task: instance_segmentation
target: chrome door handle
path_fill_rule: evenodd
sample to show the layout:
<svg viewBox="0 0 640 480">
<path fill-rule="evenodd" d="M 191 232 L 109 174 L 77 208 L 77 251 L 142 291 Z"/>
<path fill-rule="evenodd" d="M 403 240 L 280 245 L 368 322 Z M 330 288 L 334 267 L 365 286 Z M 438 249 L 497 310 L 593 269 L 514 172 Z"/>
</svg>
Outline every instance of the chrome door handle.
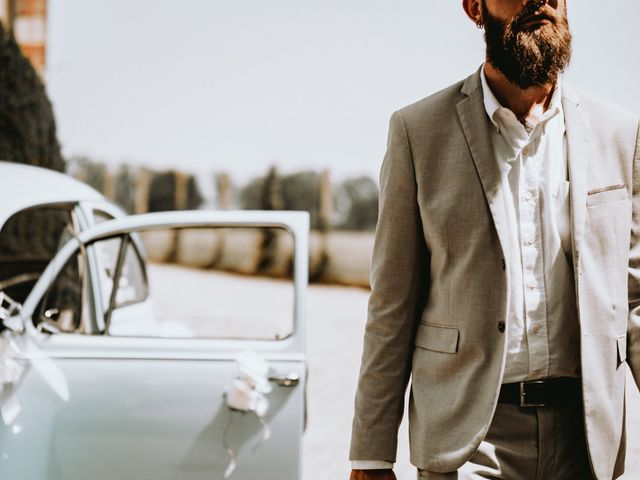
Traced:
<svg viewBox="0 0 640 480">
<path fill-rule="evenodd" d="M 269 377 L 269 381 L 279 386 L 288 387 L 292 387 L 298 385 L 300 378 L 299 374 L 295 372 L 290 373 L 285 375 L 273 375 Z"/>
</svg>

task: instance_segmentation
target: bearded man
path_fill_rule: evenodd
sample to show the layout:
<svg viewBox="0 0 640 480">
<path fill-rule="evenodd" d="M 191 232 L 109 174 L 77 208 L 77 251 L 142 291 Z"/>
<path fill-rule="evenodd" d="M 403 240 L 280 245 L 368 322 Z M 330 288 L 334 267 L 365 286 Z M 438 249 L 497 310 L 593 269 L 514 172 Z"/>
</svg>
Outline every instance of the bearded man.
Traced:
<svg viewBox="0 0 640 480">
<path fill-rule="evenodd" d="M 409 415 L 411 458 L 420 479 L 612 479 L 623 474 L 625 451 L 625 383 L 627 363 L 638 383 L 640 372 L 640 166 L 639 118 L 566 84 L 561 75 L 570 60 L 571 46 L 566 0 L 462 0 L 465 13 L 480 28 L 485 28 L 486 63 L 466 80 L 396 112 L 391 119 L 387 153 L 382 166 L 380 208 L 372 266 L 372 287 L 352 435 L 352 479 L 396 479 L 392 471 L 407 384 L 411 376 Z"/>
</svg>

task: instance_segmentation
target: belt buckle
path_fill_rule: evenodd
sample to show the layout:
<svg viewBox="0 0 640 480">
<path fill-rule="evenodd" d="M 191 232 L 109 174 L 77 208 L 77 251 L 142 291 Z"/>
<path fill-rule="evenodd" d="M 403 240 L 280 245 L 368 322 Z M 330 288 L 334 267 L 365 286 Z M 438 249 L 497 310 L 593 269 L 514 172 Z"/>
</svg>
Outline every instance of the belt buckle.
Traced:
<svg viewBox="0 0 640 480">
<path fill-rule="evenodd" d="M 529 384 L 542 384 L 545 382 L 542 380 L 535 380 L 537 381 L 519 382 L 520 400 L 520 407 L 528 408 L 533 407 L 544 407 L 547 405 L 544 403 L 534 403 L 527 401 L 526 396 L 526 391 L 525 386 Z"/>
</svg>

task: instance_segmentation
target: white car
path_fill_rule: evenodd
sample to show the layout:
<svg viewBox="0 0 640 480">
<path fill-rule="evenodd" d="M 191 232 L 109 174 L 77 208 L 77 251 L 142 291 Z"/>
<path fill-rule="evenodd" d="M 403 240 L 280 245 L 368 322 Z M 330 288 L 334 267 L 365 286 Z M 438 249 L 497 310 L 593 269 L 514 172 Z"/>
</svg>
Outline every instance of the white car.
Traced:
<svg viewBox="0 0 640 480">
<path fill-rule="evenodd" d="M 127 216 L 95 190 L 63 174 L 39 168 L 0 162 L 3 201 L 0 205 L 0 391 L 0 404 L 4 421 L 0 423 L 0 478 L 20 480 L 103 480 L 300 479 L 302 441 L 305 419 L 304 293 L 307 281 L 309 219 L 304 212 L 212 211 L 166 212 Z M 236 312 L 249 307 L 281 326 L 280 311 L 269 313 L 270 296 L 258 288 L 243 291 L 242 299 L 217 290 L 219 283 L 207 284 L 199 275 L 206 270 L 194 270 L 183 278 L 175 265 L 149 264 L 145 250 L 145 236 L 161 230 L 193 232 L 225 229 L 263 227 L 283 229 L 291 234 L 293 249 L 290 304 L 283 311 L 292 315 L 274 335 L 243 334 L 251 331 Z M 151 270 L 163 274 L 171 287 L 159 296 L 148 278 Z M 181 315 L 203 308 L 210 323 L 187 321 Z M 204 289 L 209 305 L 200 308 L 190 294 Z M 282 290 L 285 280 L 273 284 L 274 292 Z M 169 312 L 171 319 L 158 318 Z"/>
</svg>

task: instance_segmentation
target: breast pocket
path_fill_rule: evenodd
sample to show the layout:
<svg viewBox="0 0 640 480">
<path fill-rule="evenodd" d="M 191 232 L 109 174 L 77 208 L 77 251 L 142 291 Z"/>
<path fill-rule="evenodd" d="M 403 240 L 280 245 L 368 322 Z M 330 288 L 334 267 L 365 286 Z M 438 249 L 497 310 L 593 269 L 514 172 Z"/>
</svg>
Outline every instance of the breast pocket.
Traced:
<svg viewBox="0 0 640 480">
<path fill-rule="evenodd" d="M 625 185 L 618 185 L 590 191 L 587 197 L 586 227 L 584 233 L 584 258 L 589 258 L 588 282 L 591 290 L 590 296 L 599 300 L 594 303 L 600 310 L 598 314 L 614 319 L 619 325 L 626 321 L 626 313 L 628 309 L 628 290 L 627 286 L 628 262 L 631 228 L 631 202 Z"/>
<path fill-rule="evenodd" d="M 616 184 L 592 190 L 588 192 L 587 199 L 587 207 L 594 207 L 619 201 L 623 201 L 628 199 L 627 184 Z"/>
</svg>

